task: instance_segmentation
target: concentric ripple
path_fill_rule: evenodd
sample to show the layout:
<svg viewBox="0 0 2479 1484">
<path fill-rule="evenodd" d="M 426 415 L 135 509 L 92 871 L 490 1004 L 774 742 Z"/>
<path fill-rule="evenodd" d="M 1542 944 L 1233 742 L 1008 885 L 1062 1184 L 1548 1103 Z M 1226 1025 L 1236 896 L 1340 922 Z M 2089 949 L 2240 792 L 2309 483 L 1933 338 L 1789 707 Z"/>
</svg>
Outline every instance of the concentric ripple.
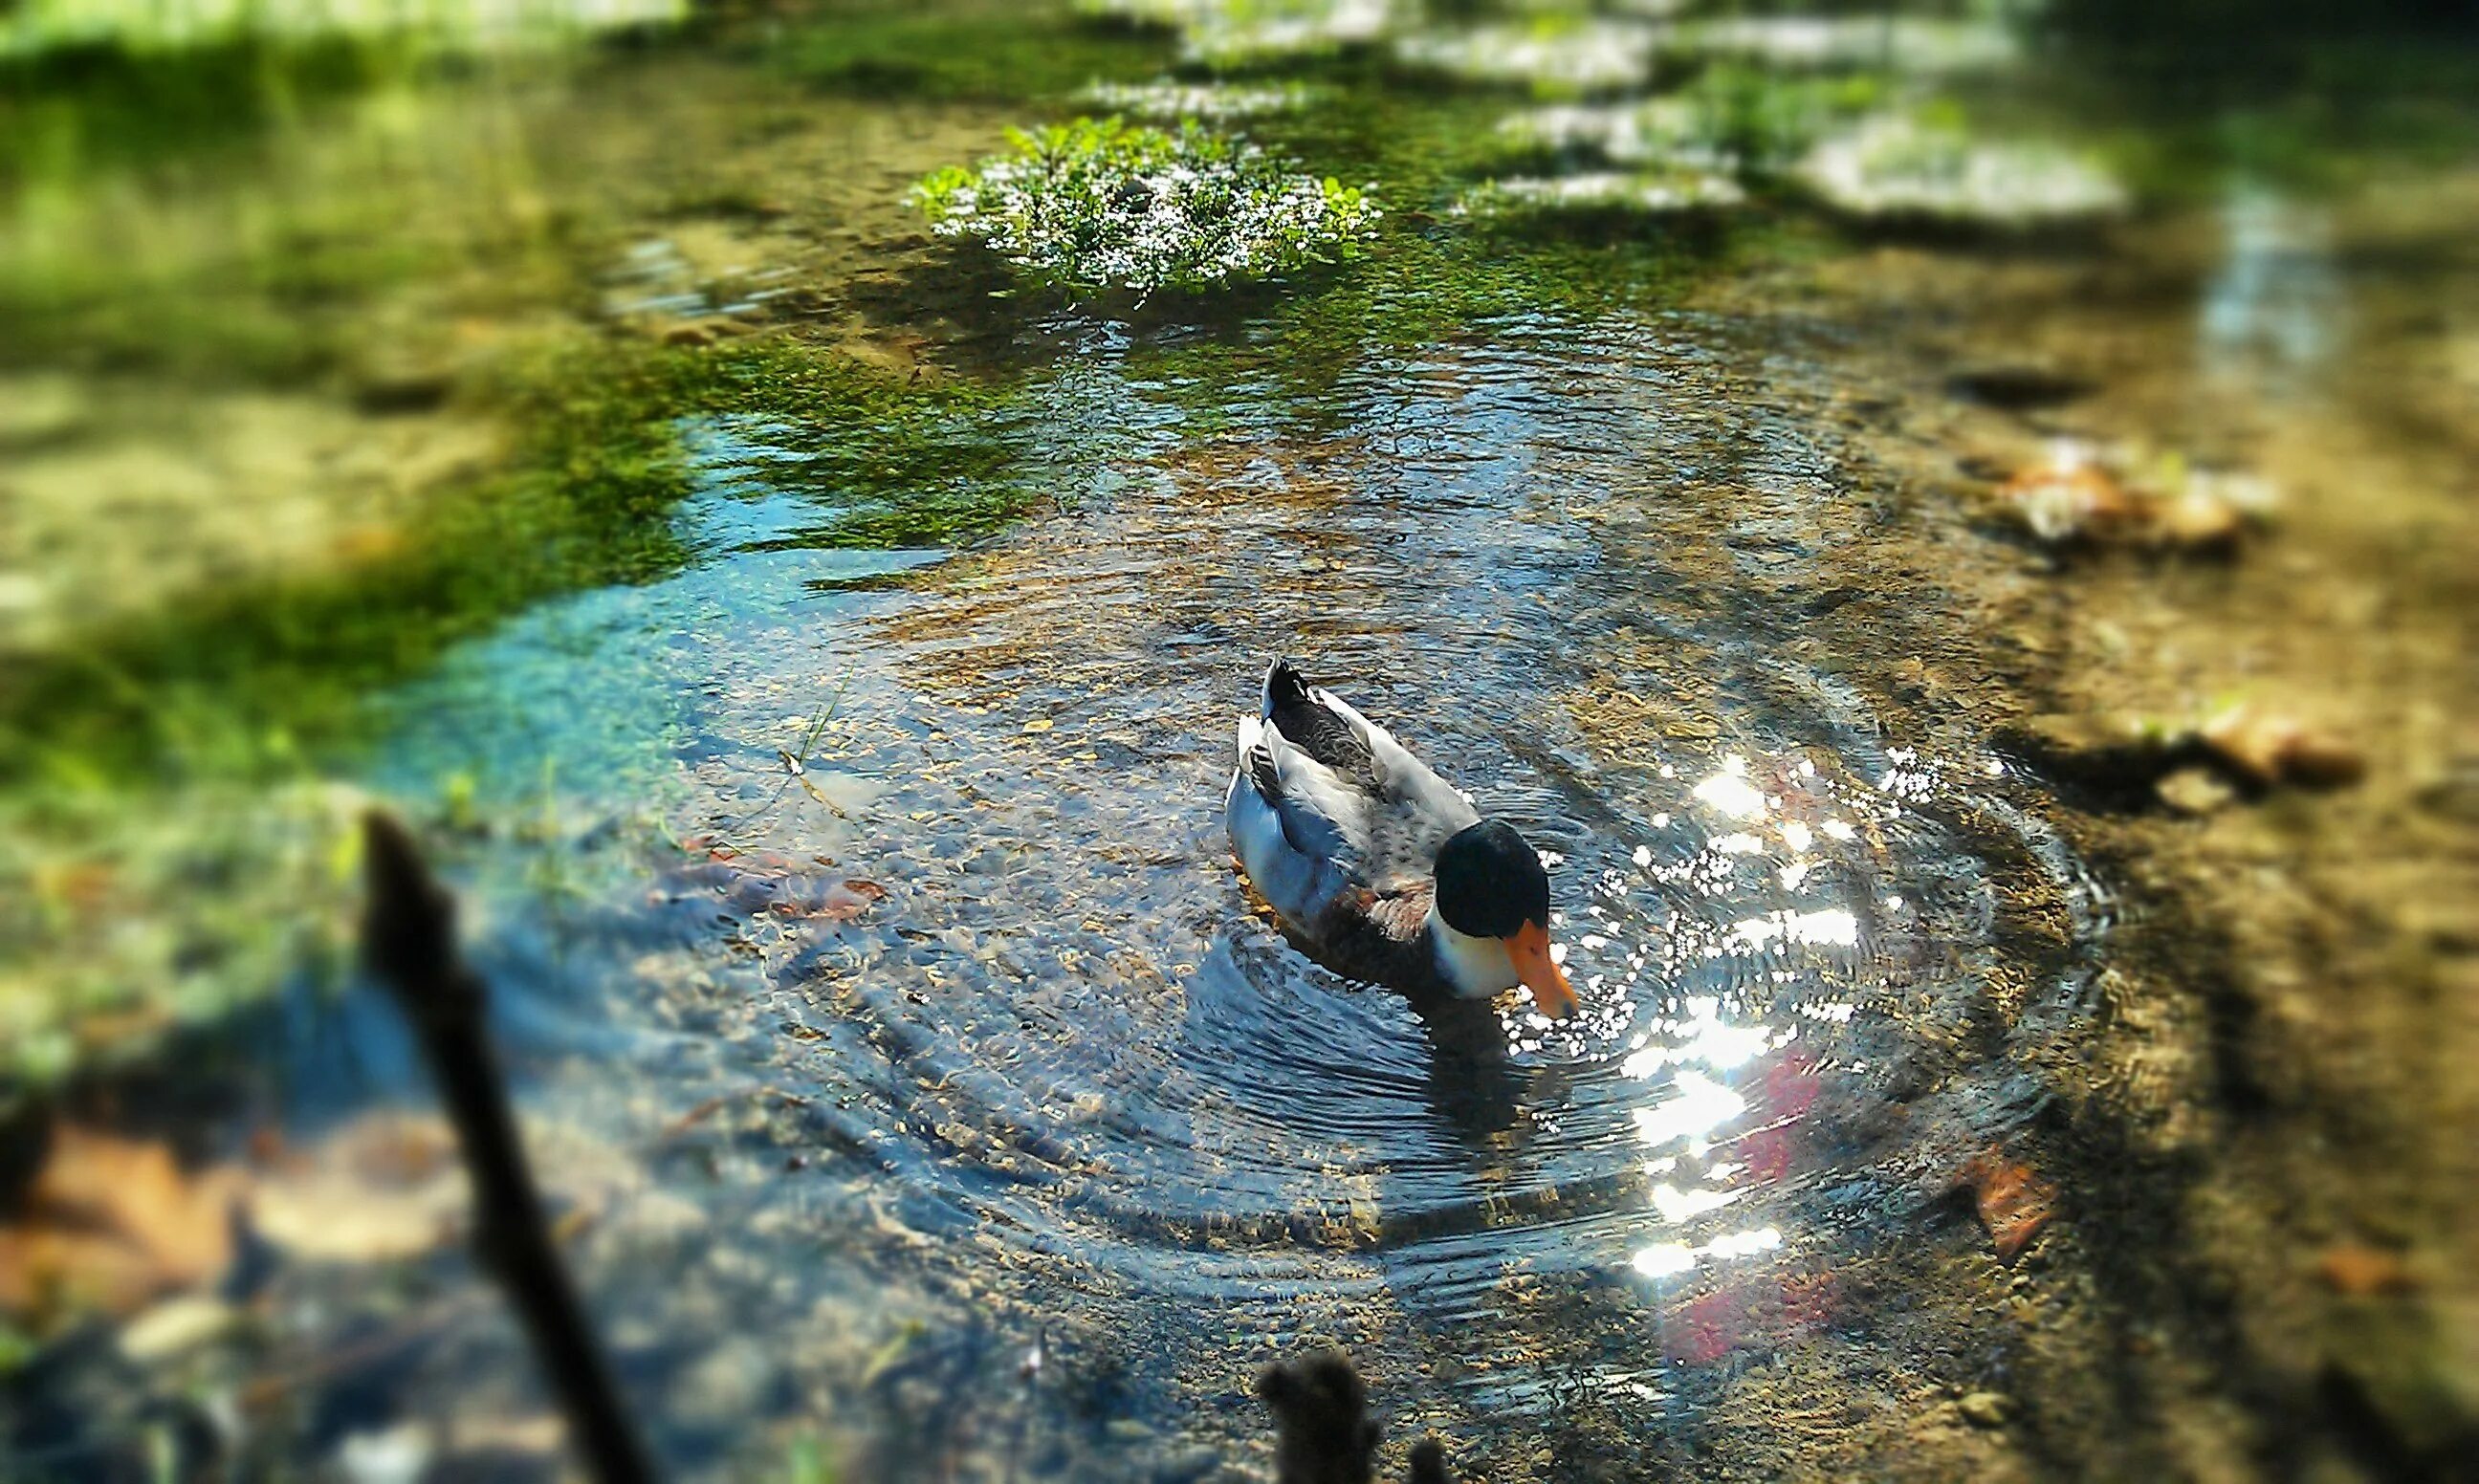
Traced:
<svg viewBox="0 0 2479 1484">
<path fill-rule="evenodd" d="M 834 503 L 778 428 L 716 425 L 702 440 L 712 483 L 688 517 L 710 558 L 667 585 L 624 597 L 596 642 L 605 685 L 673 706 L 649 768 L 691 848 L 671 895 L 712 910 L 716 947 L 762 966 L 773 1034 L 754 1049 L 771 1086 L 802 1101 L 816 1158 L 880 1192 L 881 1238 L 1042 1313 L 1137 1334 L 1159 1382 L 1221 1394 L 1280 1336 L 1335 1333 L 1450 1382 L 1429 1404 L 1518 1417 L 1593 1394 L 1658 1414 L 1736 1352 L 1834 1332 L 1841 1258 L 1890 1239 L 2029 1108 L 2006 1085 L 2007 1044 L 2072 1021 L 2096 928 L 2088 887 L 2024 809 L 2023 785 L 1989 755 L 1934 754 L 1853 700 L 1804 630 L 1829 598 L 1822 556 L 1862 526 L 1793 383 L 1758 397 L 1714 323 L 1573 325 L 1533 318 L 1489 324 L 1411 359 L 1371 359 L 1313 398 L 1246 373 L 1203 428 L 1180 382 L 1142 374 L 1143 350 L 1094 329 L 1024 425 L 1061 471 L 1062 514 L 887 587 L 837 579 L 885 570 L 781 539 Z M 1508 1003 L 1430 1013 L 1302 959 L 1243 889 L 1217 818 L 1236 718 L 1270 655 L 1289 652 L 1526 832 L 1551 861 L 1564 952 L 1586 1013 L 1555 1027 Z M 865 912 L 799 909 L 800 876 L 867 878 L 888 893 Z"/>
</svg>

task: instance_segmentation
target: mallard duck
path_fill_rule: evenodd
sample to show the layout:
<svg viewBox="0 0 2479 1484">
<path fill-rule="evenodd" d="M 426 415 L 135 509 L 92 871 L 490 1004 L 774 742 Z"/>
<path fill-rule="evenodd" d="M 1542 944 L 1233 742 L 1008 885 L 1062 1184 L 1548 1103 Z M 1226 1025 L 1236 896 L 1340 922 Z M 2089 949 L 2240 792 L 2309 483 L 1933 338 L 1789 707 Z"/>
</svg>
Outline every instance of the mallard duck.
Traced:
<svg viewBox="0 0 2479 1484">
<path fill-rule="evenodd" d="M 1510 824 L 1489 818 L 1377 725 L 1327 691 L 1311 685 L 1287 659 L 1277 659 L 1265 678 L 1259 716 L 1239 719 L 1239 759 L 1226 797 L 1226 824 L 1233 846 L 1250 880 L 1296 937 L 1332 969 L 1414 994 L 1487 998 L 1523 985 L 1545 1015 L 1560 1018 L 1576 1011 L 1578 1000 L 1549 949 L 1549 883 L 1539 855 Z"/>
</svg>

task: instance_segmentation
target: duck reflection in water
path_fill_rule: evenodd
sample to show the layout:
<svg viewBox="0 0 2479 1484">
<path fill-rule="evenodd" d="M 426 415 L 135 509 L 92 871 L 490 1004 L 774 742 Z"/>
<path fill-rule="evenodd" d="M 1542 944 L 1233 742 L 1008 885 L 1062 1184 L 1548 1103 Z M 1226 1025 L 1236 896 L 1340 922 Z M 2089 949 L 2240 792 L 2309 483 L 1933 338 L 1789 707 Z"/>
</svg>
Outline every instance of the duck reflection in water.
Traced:
<svg viewBox="0 0 2479 1484">
<path fill-rule="evenodd" d="M 1523 1096 L 1537 1074 L 1510 1061 L 1505 1032 L 1492 1003 L 1441 994 L 1409 996 L 1409 1003 L 1428 1033 L 1428 1075 L 1423 1090 L 1432 1109 L 1465 1143 L 1475 1146 L 1492 1143 L 1522 1122 Z"/>
</svg>

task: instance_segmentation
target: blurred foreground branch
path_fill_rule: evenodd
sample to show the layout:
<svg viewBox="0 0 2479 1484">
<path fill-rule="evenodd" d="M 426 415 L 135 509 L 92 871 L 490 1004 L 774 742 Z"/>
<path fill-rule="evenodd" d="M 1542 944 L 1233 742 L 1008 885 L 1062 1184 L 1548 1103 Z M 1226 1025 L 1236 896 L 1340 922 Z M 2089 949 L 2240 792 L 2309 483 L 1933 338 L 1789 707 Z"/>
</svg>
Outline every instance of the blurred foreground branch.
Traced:
<svg viewBox="0 0 2479 1484">
<path fill-rule="evenodd" d="M 463 960 L 454 940 L 454 898 L 432 878 L 408 830 L 389 815 L 373 811 L 364 819 L 369 899 L 362 928 L 367 966 L 388 985 L 413 1025 L 457 1136 L 474 1191 L 476 1253 L 514 1307 L 565 1415 L 574 1445 L 600 1484 L 640 1484 L 655 1477 L 553 1244 L 535 1185 L 517 1134 L 502 1076 L 487 1039 L 484 983 Z"/>
<path fill-rule="evenodd" d="M 1368 1414 L 1367 1388 L 1347 1355 L 1339 1350 L 1325 1350 L 1271 1364 L 1260 1373 L 1256 1392 L 1275 1415 L 1278 1434 L 1276 1456 L 1277 1484 L 1373 1484 L 1375 1455 L 1383 1429 Z M 1448 1484 L 1442 1444 L 1432 1435 L 1415 1444 L 1408 1456 L 1409 1484 Z"/>
</svg>

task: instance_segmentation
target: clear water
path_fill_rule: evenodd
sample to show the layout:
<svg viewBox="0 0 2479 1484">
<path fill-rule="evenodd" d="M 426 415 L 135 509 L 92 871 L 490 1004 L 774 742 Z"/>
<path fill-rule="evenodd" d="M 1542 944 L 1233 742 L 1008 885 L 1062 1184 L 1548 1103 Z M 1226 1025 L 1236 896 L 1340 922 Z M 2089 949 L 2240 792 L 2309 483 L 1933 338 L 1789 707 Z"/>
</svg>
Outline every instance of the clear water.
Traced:
<svg viewBox="0 0 2479 1484">
<path fill-rule="evenodd" d="M 1898 1235 L 1971 1157 L 2035 1111 L 2008 1055 L 2077 1025 L 2104 920 L 2093 886 L 2026 807 L 2037 795 L 1993 755 L 1923 750 L 1801 652 L 1802 622 L 1842 578 L 1826 558 L 1850 514 L 1832 453 L 1802 434 L 1795 384 L 1775 403 L 1723 396 L 1746 350 L 1723 322 L 1520 319 L 1349 369 L 1314 420 L 1238 375 L 1213 432 L 1192 437 L 1119 325 L 1077 323 L 1038 421 L 1061 440 L 1067 507 L 971 554 L 843 553 L 797 544 L 842 498 L 759 427 L 712 426 L 696 439 L 705 491 L 681 517 L 703 556 L 675 579 L 556 603 L 460 653 L 413 694 L 389 778 L 471 768 L 524 785 L 539 766 L 566 809 L 660 807 L 683 850 L 655 849 L 659 907 L 619 920 L 696 922 L 683 952 L 589 975 L 592 1012 L 652 1046 L 554 1079 L 693 1078 L 643 1097 L 677 1113 L 715 1088 L 762 1085 L 790 1111 L 766 1125 L 770 1160 L 690 1182 L 744 1233 L 773 1214 L 779 1287 L 863 1294 L 881 1264 L 971 1294 L 1013 1343 L 1129 1368 L 1128 1413 L 1160 1427 L 1206 1397 L 1231 1403 L 1257 1357 L 1284 1337 L 1320 1332 L 1428 1367 L 1439 1382 L 1413 1405 L 1446 1425 L 1521 1428 L 1591 1397 L 1648 1426 L 1757 1353 L 1849 1330 L 1835 1269 Z M 1484 1005 L 1423 1019 L 1394 993 L 1340 980 L 1300 957 L 1243 892 L 1217 816 L 1234 719 L 1275 652 L 1294 654 L 1550 852 L 1567 964 L 1587 1008 L 1568 1026 Z M 1671 560 L 1668 523 L 1732 489 L 1720 569 Z M 884 883 L 887 900 L 848 923 L 799 914 L 844 873 Z M 1659 698 L 1700 720 L 1678 738 L 1599 720 L 1633 698 Z M 782 759 L 831 707 L 803 787 Z M 725 1032 L 683 1048 L 669 1032 L 685 1015 Z M 547 994 L 517 962 L 505 982 L 518 1003 Z M 608 1275 L 630 1312 L 660 1291 Z"/>
<path fill-rule="evenodd" d="M 1971 1304 L 2034 1282 L 2085 1294 L 2106 1264 L 2082 1251 L 1999 1272 L 1956 1182 L 2048 1115 L 2058 1066 L 2089 1054 L 2119 904 L 2051 826 L 2063 806 L 1930 682 L 1988 649 L 1943 641 L 1985 619 L 2025 654 L 2080 641 L 2069 601 L 2021 598 L 2057 572 L 1954 493 L 1954 468 L 2116 423 L 2202 456 L 2264 446 L 2313 478 L 2359 458 L 2364 401 L 2397 403 L 2426 456 L 2449 456 L 2452 272 L 2414 262 L 2387 288 L 2345 260 L 2349 221 L 2245 182 L 2146 225 L 2141 271 L 1983 243 L 1902 245 L 1759 217 L 1739 236 L 1589 222 L 1513 244 L 1545 303 L 1466 315 L 1474 295 L 1369 266 L 1209 304 L 1029 309 L 949 266 L 900 204 L 905 184 L 1044 107 L 871 94 L 873 73 L 829 73 L 823 100 L 723 49 L 567 78 L 488 118 L 580 165 L 528 185 L 611 241 L 591 279 L 592 335 L 656 336 L 721 315 L 1007 388 L 969 420 L 1041 497 L 1022 522 L 966 550 L 844 550 L 839 522 L 888 495 L 846 483 L 859 439 L 730 408 L 680 425 L 695 490 L 670 519 L 687 560 L 654 580 L 578 591 L 518 611 L 371 701 L 378 734 L 350 780 L 437 818 L 524 1103 L 599 1321 L 666 1463 L 689 1476 L 772 1476 L 813 1435 L 852 1478 L 1193 1478 L 1265 1451 L 1255 1369 L 1312 1341 L 1349 1345 L 1396 1435 L 1436 1427 L 1495 1478 L 1683 1475 L 1715 1418 L 1790 1475 L 1830 1436 L 1962 1386 L 2034 1389 L 2026 1341 Z M 1550 1026 L 1507 1004 L 1427 1012 L 1309 962 L 1246 890 L 1218 818 L 1236 720 L 1278 653 L 1352 701 L 1547 852 L 1578 1020 Z M 258 1459 L 273 1471 L 337 1468 L 348 1442 L 412 1420 L 538 1418 L 546 1407 L 522 1344 L 453 1252 L 396 1264 L 299 1264 L 243 1377 Z M 1345 67 L 1317 74 L 1331 109 L 1261 127 L 1355 163 L 1377 156 L 1424 220 L 1392 245 L 1408 255 L 1469 229 L 1446 218 L 1472 143 L 1529 95 L 1461 95 Z M 227 1121 L 284 1123 L 304 1144 L 422 1084 L 386 1006 L 303 991 L 239 1037 L 277 1092 Z M 2113 653 L 2183 637 L 2178 604 L 2227 573 L 2128 564 L 2089 578 Z M 1948 394 L 1955 366 L 2046 361 L 2108 379 L 2091 407 L 1990 410 Z M 146 1416 L 117 1361 L 89 1359 L 61 1383 L 96 1419 L 74 1447 L 122 1451 Z M 396 215 L 328 177 L 362 173 L 353 146 L 305 136 L 271 199 Z M 2116 1411 L 2080 1412 L 2036 1446 L 2106 1458 L 2108 1418 L 2177 1431 L 2109 1372 Z M 1606 269 L 1696 283 L 1591 312 L 1552 281 Z M 1923 1294 L 1904 1258 L 1936 1243 L 1980 1286 Z M 1939 299 L 1948 276 L 2020 294 L 2037 320 Z M 467 166 L 433 162 L 374 193 L 453 199 Z M 557 295 L 514 273 L 495 309 L 515 324 Z M 500 157 L 411 106 L 404 132 Z M 212 180 L 164 219 L 221 219 Z M 1807 272 L 1843 290 L 1832 314 L 1800 307 Z M 167 282 L 205 233 L 162 232 Z M 90 258 L 69 230 L 29 262 Z M 43 1437 L 54 1414 L 23 1406 L 12 1433 Z"/>
</svg>

